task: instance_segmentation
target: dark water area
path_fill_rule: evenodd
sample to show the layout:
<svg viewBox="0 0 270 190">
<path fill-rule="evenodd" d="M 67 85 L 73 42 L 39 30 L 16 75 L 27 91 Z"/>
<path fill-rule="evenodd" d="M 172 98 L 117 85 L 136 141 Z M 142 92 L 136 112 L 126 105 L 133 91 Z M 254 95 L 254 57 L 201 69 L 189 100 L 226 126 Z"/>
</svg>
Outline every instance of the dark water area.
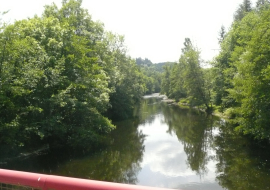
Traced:
<svg viewBox="0 0 270 190">
<path fill-rule="evenodd" d="M 49 174 L 99 180 L 159 187 L 189 190 L 218 190 L 223 189 L 234 190 L 243 189 L 247 190 L 262 189 L 270 189 L 270 149 L 269 144 L 263 143 L 254 143 L 249 139 L 233 132 L 231 128 L 224 120 L 214 116 L 208 116 L 196 110 L 184 109 L 163 102 L 158 98 L 151 98 L 149 95 L 141 104 L 139 109 L 137 109 L 137 117 L 132 119 L 115 123 L 117 129 L 113 131 L 109 138 L 110 144 L 108 147 L 99 150 L 94 154 L 81 156 L 71 155 L 65 150 L 52 153 L 20 158 L 21 159 L 0 160 L 0 168 Z"/>
</svg>

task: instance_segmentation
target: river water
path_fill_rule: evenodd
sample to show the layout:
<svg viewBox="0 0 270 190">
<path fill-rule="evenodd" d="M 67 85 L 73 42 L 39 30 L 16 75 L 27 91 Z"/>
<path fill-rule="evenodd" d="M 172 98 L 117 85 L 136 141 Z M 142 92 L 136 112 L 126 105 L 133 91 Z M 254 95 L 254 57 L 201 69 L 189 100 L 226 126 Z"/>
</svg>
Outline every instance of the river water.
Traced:
<svg viewBox="0 0 270 190">
<path fill-rule="evenodd" d="M 211 116 L 207 116 L 197 110 L 179 108 L 179 107 L 162 102 L 160 98 L 150 96 L 145 98 L 137 112 L 137 118 L 115 123 L 117 129 L 113 131 L 109 139 L 110 145 L 94 154 L 77 157 L 70 157 L 63 153 L 37 156 L 21 160 L 14 160 L 8 161 L 0 166 L 2 168 L 35 172 L 67 176 L 140 185 L 188 190 L 218 190 L 225 189 L 234 190 L 243 189 L 247 190 L 262 189 L 269 189 L 270 183 L 269 145 L 261 143 L 257 144 L 234 133 L 225 121 L 217 117 Z"/>
</svg>

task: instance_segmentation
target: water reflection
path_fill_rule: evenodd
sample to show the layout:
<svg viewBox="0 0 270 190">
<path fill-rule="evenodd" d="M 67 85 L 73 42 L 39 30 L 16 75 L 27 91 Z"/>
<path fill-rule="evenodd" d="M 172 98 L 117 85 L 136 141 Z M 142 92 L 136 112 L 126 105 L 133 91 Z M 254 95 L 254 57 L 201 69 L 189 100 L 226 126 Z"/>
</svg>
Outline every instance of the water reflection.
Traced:
<svg viewBox="0 0 270 190">
<path fill-rule="evenodd" d="M 137 113 L 136 114 L 139 118 L 140 124 L 150 124 L 154 121 L 156 116 L 162 112 L 162 107 L 166 105 L 166 103 L 162 103 L 160 98 L 147 98 L 146 100 L 145 98 L 143 102 L 137 107 L 139 108 Z"/>
<path fill-rule="evenodd" d="M 137 175 L 140 170 L 140 162 L 141 162 L 144 150 L 144 146 L 143 145 L 145 136 L 141 132 L 137 130 L 138 123 L 134 121 L 129 121 L 121 122 L 117 123 L 118 130 L 112 134 L 113 141 L 111 146 L 106 150 L 100 153 L 93 156 L 89 156 L 84 158 L 68 162 L 61 166 L 56 172 L 61 175 L 75 176 L 77 177 L 107 181 L 118 182 L 122 183 L 135 184 L 137 183 Z M 122 135 L 117 135 L 120 133 Z"/>
<path fill-rule="evenodd" d="M 116 123 L 117 129 L 110 135 L 110 144 L 106 149 L 102 149 L 95 154 L 84 156 L 73 156 L 64 151 L 52 154 L 43 155 L 21 160 L 10 160 L 0 167 L 12 169 L 76 177 L 100 180 L 160 187 L 172 188 L 186 190 L 219 190 L 224 189 L 233 190 L 244 189 L 248 190 L 255 189 L 269 189 L 270 185 L 270 167 L 269 160 L 270 158 L 269 143 L 264 143 L 257 144 L 246 138 L 234 133 L 229 125 L 217 117 L 209 117 L 196 110 L 183 109 L 173 106 L 169 106 L 157 99 L 147 98 L 140 106 L 137 110 L 138 112 L 137 119 L 128 120 Z"/>
<path fill-rule="evenodd" d="M 117 131 L 114 131 L 111 135 L 111 145 L 106 149 L 96 153 L 97 154 L 80 157 L 69 155 L 65 151 L 57 153 L 53 153 L 39 157 L 34 157 L 24 160 L 13 160 L 8 162 L 3 168 L 10 169 L 58 175 L 82 178 L 116 182 L 122 183 L 137 184 L 137 175 L 141 168 L 140 165 L 144 150 L 144 142 L 145 136 L 142 132 L 137 130 L 138 120 L 130 120 L 128 121 L 116 123 L 117 127 Z"/>
<path fill-rule="evenodd" d="M 193 110 L 184 110 L 173 106 L 169 106 L 165 103 L 159 103 L 157 107 L 155 100 L 151 100 L 149 104 L 147 99 L 145 103 L 149 105 L 142 107 L 144 120 L 138 128 L 143 131 L 143 133 L 147 135 L 145 142 L 145 151 L 142 164 L 142 171 L 138 174 L 139 184 L 153 186 L 187 189 L 222 189 L 215 181 L 215 166 L 216 162 L 212 159 L 214 156 L 213 150 L 211 148 L 213 141 L 213 137 L 215 129 L 214 122 L 218 118 L 210 118 Z M 150 117 L 154 115 L 154 119 Z"/>
<path fill-rule="evenodd" d="M 204 175 L 207 171 L 206 165 L 211 158 L 211 154 L 208 153 L 211 151 L 211 145 L 213 142 L 213 123 L 217 118 L 210 116 L 205 115 L 195 110 L 182 110 L 178 108 L 165 106 L 163 110 L 164 118 L 165 123 L 167 123 L 169 128 L 168 132 L 171 134 L 174 133 L 177 135 L 179 141 L 183 143 L 184 149 L 187 156 L 187 162 L 192 171 L 196 171 L 196 173 L 200 175 Z"/>
<path fill-rule="evenodd" d="M 269 146 L 269 142 L 262 142 L 258 143 L 254 142 L 250 139 L 241 137 L 241 136 L 236 134 L 232 131 L 231 127 L 224 123 L 221 128 L 219 136 L 215 136 L 215 142 L 217 158 L 218 162 L 217 167 L 217 179 L 218 183 L 229 190 L 238 190 L 243 189 L 247 190 L 260 189 L 270 189 L 270 165 L 269 161 L 270 157 Z"/>
</svg>

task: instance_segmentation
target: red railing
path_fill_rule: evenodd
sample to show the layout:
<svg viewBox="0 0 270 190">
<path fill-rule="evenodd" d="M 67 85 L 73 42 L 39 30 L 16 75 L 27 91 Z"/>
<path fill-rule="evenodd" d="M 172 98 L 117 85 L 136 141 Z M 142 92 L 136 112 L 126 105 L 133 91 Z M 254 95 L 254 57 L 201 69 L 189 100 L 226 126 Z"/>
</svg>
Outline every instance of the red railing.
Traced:
<svg viewBox="0 0 270 190">
<path fill-rule="evenodd" d="M 74 178 L 57 176 L 25 172 L 15 171 L 0 169 L 0 183 L 0 189 L 21 189 L 19 188 L 11 188 L 13 187 L 8 188 L 7 185 L 21 186 L 25 188 L 29 187 L 29 189 L 54 190 L 166 190 L 159 188 L 147 187 L 134 185 L 122 184 L 107 182 L 105 182 L 90 180 Z M 3 187 L 1 184 L 5 184 Z"/>
</svg>

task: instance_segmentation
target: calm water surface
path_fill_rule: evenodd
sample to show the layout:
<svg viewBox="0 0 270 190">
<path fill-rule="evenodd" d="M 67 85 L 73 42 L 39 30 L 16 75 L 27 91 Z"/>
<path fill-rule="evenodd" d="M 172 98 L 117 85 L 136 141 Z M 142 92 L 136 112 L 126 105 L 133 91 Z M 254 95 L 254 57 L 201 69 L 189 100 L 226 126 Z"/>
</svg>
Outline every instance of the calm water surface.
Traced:
<svg viewBox="0 0 270 190">
<path fill-rule="evenodd" d="M 143 102 L 137 111 L 139 116 L 135 119 L 115 123 L 118 128 L 111 134 L 110 141 L 110 147 L 100 150 L 97 154 L 80 157 L 68 156 L 65 152 L 57 154 L 52 154 L 37 156 L 22 160 L 11 160 L 1 164 L 0 161 L 0 167 L 4 168 L 84 178 L 142 185 L 148 186 L 172 188 L 187 190 L 216 190 L 227 189 L 232 190 L 243 189 L 247 190 L 260 189 L 269 189 L 270 183 L 269 145 L 253 144 L 247 139 L 233 133 L 224 121 L 216 117 L 207 116 L 195 110 L 181 109 L 163 102 L 160 99 L 148 97 Z"/>
</svg>

